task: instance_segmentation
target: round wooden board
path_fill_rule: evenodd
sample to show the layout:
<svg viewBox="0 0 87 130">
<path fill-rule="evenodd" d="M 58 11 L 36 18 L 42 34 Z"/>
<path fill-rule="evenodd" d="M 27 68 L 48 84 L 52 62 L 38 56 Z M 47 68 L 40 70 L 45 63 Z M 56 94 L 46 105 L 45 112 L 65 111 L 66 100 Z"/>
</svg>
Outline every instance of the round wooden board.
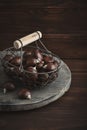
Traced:
<svg viewBox="0 0 87 130">
<path fill-rule="evenodd" d="M 20 99 L 18 98 L 18 94 L 17 94 L 20 88 L 19 86 L 14 92 L 8 92 L 5 94 L 4 95 L 1 89 L 0 92 L 0 111 L 14 111 L 29 110 L 41 107 L 50 103 L 56 100 L 62 96 L 66 91 L 68 91 L 69 88 L 71 83 L 71 74 L 70 70 L 66 64 L 61 60 L 61 68 L 59 70 L 58 74 L 58 78 L 53 82 L 46 86 L 45 87 L 33 90 L 31 90 L 32 97 L 31 100 L 25 99 Z M 5 81 L 9 81 L 10 80 L 8 76 L 5 73 L 2 66 L 1 67 L 1 62 L 0 64 L 0 87 Z"/>
</svg>

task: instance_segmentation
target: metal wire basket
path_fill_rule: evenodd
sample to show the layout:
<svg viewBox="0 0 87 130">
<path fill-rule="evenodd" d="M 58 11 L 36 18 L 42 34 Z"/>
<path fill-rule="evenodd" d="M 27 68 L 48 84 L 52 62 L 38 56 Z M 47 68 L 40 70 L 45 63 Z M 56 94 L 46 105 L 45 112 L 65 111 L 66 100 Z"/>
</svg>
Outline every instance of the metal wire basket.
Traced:
<svg viewBox="0 0 87 130">
<path fill-rule="evenodd" d="M 8 48 L 2 51 L 1 56 L 1 63 L 7 75 L 14 79 L 18 80 L 22 82 L 24 84 L 29 88 L 33 88 L 46 86 L 46 85 L 51 83 L 51 82 L 55 81 L 55 80 L 58 76 L 58 72 L 61 66 L 61 61 L 59 57 L 47 49 L 46 47 L 39 38 L 38 43 L 37 41 L 32 45 L 34 46 L 30 46 L 30 44 L 27 48 L 23 48 L 22 44 L 21 47 L 19 50 L 17 50 L 13 47 Z M 35 72 L 28 71 L 24 66 L 24 57 L 23 57 L 25 52 L 29 50 L 29 49 L 33 50 L 33 51 L 37 49 L 39 50 L 43 57 L 48 56 L 52 57 L 58 64 L 56 68 L 50 71 L 46 71 L 45 69 L 45 71 L 40 68 L 39 71 Z M 15 57 L 20 57 L 21 61 L 20 59 L 20 65 L 17 65 L 13 64 L 10 62 L 8 61 L 10 61 Z M 35 66 L 32 67 L 37 67 L 38 62 Z M 44 66 L 46 66 L 44 62 L 43 65 Z M 10 59 L 10 60 L 7 59 L 11 58 Z"/>
</svg>

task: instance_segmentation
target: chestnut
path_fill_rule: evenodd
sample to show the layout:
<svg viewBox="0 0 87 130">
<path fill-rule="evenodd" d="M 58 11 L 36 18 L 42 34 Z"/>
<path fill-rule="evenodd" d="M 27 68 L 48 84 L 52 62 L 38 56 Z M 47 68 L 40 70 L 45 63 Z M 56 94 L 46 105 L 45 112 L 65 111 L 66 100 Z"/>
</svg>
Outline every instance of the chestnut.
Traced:
<svg viewBox="0 0 87 130">
<path fill-rule="evenodd" d="M 21 57 L 20 56 L 16 56 L 9 62 L 12 64 L 18 66 L 20 66 L 21 62 Z"/>
<path fill-rule="evenodd" d="M 7 82 L 2 85 L 2 86 L 4 94 L 8 91 L 12 91 L 15 90 L 15 85 L 11 82 Z"/>
<path fill-rule="evenodd" d="M 37 63 L 36 67 L 39 72 L 42 68 L 44 64 L 44 61 L 39 62 L 41 63 Z"/>
<path fill-rule="evenodd" d="M 34 81 L 36 81 L 38 77 L 38 73 L 37 72 L 36 67 L 28 67 L 25 69 L 29 72 L 28 75 L 29 80 L 36 82 Z"/>
<path fill-rule="evenodd" d="M 32 51 L 28 51 L 28 50 L 24 52 L 23 57 L 24 59 L 32 55 Z"/>
<path fill-rule="evenodd" d="M 18 94 L 19 98 L 22 99 L 31 99 L 31 94 L 29 90 L 25 88 L 24 88 L 20 90 Z"/>
<path fill-rule="evenodd" d="M 30 66 L 26 68 L 26 70 L 32 73 L 37 73 L 36 67 L 34 67 Z"/>
<path fill-rule="evenodd" d="M 34 66 L 38 63 L 39 63 L 38 59 L 37 59 L 33 57 L 28 57 L 30 58 L 26 58 L 25 62 L 25 66 Z"/>
<path fill-rule="evenodd" d="M 38 76 L 38 80 L 42 82 L 46 82 L 48 80 L 49 76 L 49 74 L 47 73 L 42 73 L 44 74 L 39 74 Z"/>
<path fill-rule="evenodd" d="M 5 57 L 3 59 L 3 60 L 8 61 L 12 60 L 13 56 L 10 54 L 9 54 L 5 55 Z"/>
<path fill-rule="evenodd" d="M 45 65 L 44 66 L 43 68 L 47 71 L 52 71 L 57 69 L 57 66 L 53 63 L 49 63 Z"/>
<path fill-rule="evenodd" d="M 21 71 L 20 71 L 19 67 L 14 67 L 12 71 L 12 75 L 13 77 L 16 76 L 20 76 L 21 75 Z"/>
<path fill-rule="evenodd" d="M 44 58 L 43 57 L 39 49 L 35 49 L 34 52 L 34 57 L 40 61 Z"/>
<path fill-rule="evenodd" d="M 59 64 L 56 60 L 52 63 L 57 67 L 59 66 Z"/>
<path fill-rule="evenodd" d="M 17 78 L 17 75 L 19 78 L 21 74 L 21 70 L 20 72 L 19 67 L 10 66 L 7 68 L 5 68 L 5 72 L 10 76 L 12 77 L 10 78 Z"/>
<path fill-rule="evenodd" d="M 54 58 L 50 55 L 44 55 L 44 58 L 43 59 L 45 63 L 53 62 L 54 60 Z"/>
<path fill-rule="evenodd" d="M 4 69 L 5 71 L 8 75 L 13 77 L 14 69 L 14 67 L 10 66 L 9 67 L 5 67 Z"/>
</svg>

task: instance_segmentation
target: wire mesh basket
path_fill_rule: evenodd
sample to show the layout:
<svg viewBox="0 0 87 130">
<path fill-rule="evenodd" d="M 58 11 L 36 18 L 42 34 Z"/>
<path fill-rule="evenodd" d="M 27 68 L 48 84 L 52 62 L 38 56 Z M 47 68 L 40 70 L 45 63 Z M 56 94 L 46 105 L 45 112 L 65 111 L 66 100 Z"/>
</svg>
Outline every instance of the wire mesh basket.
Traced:
<svg viewBox="0 0 87 130">
<path fill-rule="evenodd" d="M 49 84 L 54 81 L 58 76 L 58 72 L 60 68 L 61 64 L 61 61 L 59 57 L 47 49 L 46 47 L 39 38 L 37 42 L 36 40 L 35 42 L 32 46 L 30 45 L 25 48 L 22 45 L 22 41 L 21 44 L 21 48 L 19 49 L 18 50 L 13 47 L 8 48 L 2 51 L 1 58 L 1 63 L 7 75 L 14 79 L 21 81 L 24 84 L 29 88 L 33 88 L 45 86 L 48 84 Z"/>
</svg>

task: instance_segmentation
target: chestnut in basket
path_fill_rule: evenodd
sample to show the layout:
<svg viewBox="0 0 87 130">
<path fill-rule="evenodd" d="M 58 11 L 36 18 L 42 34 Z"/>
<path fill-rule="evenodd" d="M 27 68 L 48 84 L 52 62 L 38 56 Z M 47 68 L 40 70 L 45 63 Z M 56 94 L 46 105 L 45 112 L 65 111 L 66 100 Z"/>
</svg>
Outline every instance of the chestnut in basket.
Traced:
<svg viewBox="0 0 87 130">
<path fill-rule="evenodd" d="M 5 57 L 3 59 L 3 60 L 8 61 L 12 60 L 13 58 L 13 56 L 9 54 L 5 55 Z"/>
<path fill-rule="evenodd" d="M 53 62 L 54 60 L 54 58 L 50 55 L 44 55 L 44 58 L 43 59 L 45 63 Z"/>
<path fill-rule="evenodd" d="M 47 71 L 49 72 L 57 69 L 57 68 L 56 64 L 52 63 L 49 63 L 45 65 L 44 66 L 43 68 Z"/>
<path fill-rule="evenodd" d="M 39 72 L 41 71 L 44 64 L 44 61 L 39 62 L 41 63 L 37 63 L 36 67 Z"/>
<path fill-rule="evenodd" d="M 57 68 L 59 67 L 59 63 L 55 60 L 53 63 Z"/>
<path fill-rule="evenodd" d="M 38 73 L 37 72 L 36 67 L 27 67 L 26 70 L 30 73 L 27 73 L 28 75 L 29 80 L 34 81 L 36 81 L 38 77 Z"/>
<path fill-rule="evenodd" d="M 20 79 L 21 73 L 19 69 L 19 67 L 15 67 L 9 66 L 11 67 L 5 68 L 5 72 L 9 75 L 7 76 L 11 76 L 11 78 L 15 78 L 19 77 Z"/>
<path fill-rule="evenodd" d="M 30 88 L 32 89 L 34 85 L 35 86 L 38 78 L 38 74 L 36 68 L 37 67 L 27 67 L 26 70 L 27 71 L 23 77 L 23 82 L 24 80 L 25 84 L 27 84 L 29 87 Z"/>
<path fill-rule="evenodd" d="M 14 67 L 13 72 L 13 76 L 19 76 L 20 77 L 21 76 L 21 72 L 19 68 L 20 67 Z"/>
<path fill-rule="evenodd" d="M 39 74 L 38 77 L 38 81 L 45 82 L 48 80 L 49 76 L 49 74 L 47 73 L 43 73 L 45 74 Z"/>
<path fill-rule="evenodd" d="M 23 57 L 24 59 L 32 55 L 32 51 L 28 51 L 28 50 L 24 52 Z"/>
<path fill-rule="evenodd" d="M 34 52 L 34 57 L 40 61 L 44 58 L 43 57 L 39 49 L 35 49 Z"/>
<path fill-rule="evenodd" d="M 39 64 L 39 60 L 33 57 L 29 57 L 27 58 L 26 58 L 25 62 L 25 66 L 35 66 L 38 62 Z"/>
<path fill-rule="evenodd" d="M 18 66 L 20 66 L 21 62 L 21 57 L 20 56 L 16 56 L 9 62 L 12 64 Z"/>
<path fill-rule="evenodd" d="M 27 71 L 33 73 L 37 73 L 36 67 L 34 67 L 30 66 L 26 68 Z"/>
</svg>

